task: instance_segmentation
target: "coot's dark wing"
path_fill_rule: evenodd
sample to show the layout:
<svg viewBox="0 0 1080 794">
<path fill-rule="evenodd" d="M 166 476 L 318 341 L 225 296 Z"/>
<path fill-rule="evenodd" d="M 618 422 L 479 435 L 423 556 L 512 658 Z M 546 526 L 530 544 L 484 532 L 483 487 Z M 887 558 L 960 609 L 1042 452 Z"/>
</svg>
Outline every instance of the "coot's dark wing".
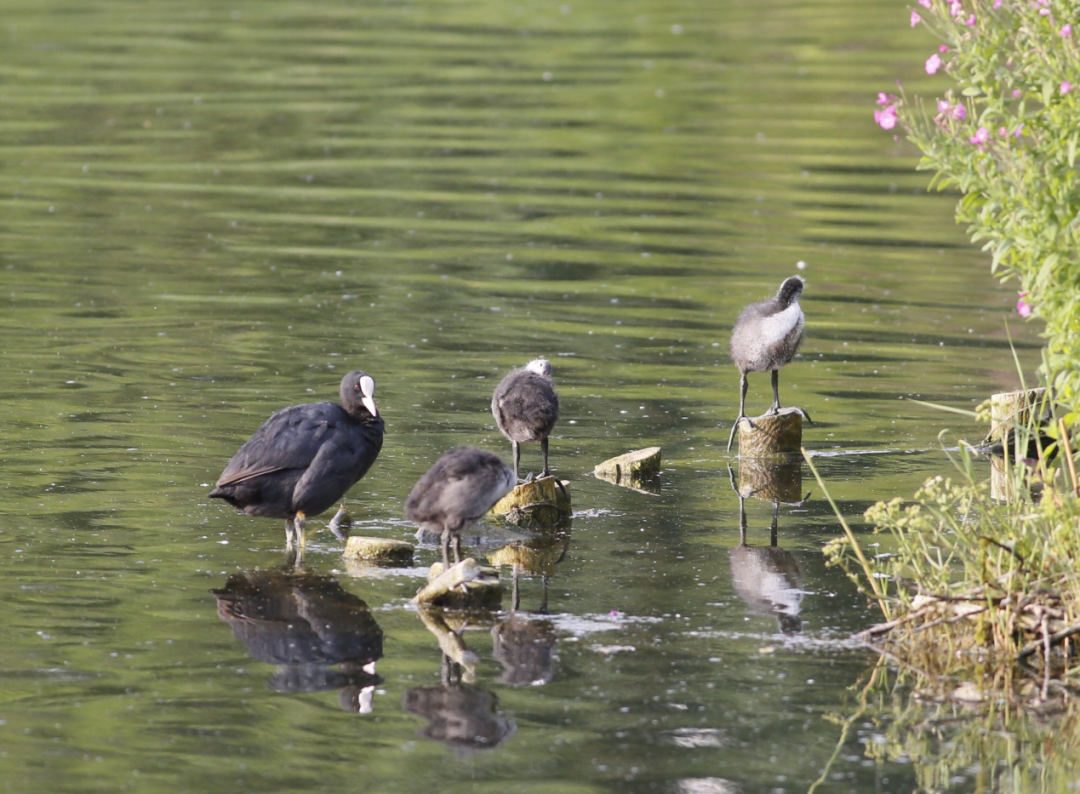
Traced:
<svg viewBox="0 0 1080 794">
<path fill-rule="evenodd" d="M 274 413 L 232 457 L 216 483 L 218 487 L 234 484 L 271 472 L 289 469 L 307 468 L 318 454 L 328 434 L 332 434 L 338 424 L 348 421 L 349 417 L 338 405 L 328 402 L 290 406 Z"/>
</svg>

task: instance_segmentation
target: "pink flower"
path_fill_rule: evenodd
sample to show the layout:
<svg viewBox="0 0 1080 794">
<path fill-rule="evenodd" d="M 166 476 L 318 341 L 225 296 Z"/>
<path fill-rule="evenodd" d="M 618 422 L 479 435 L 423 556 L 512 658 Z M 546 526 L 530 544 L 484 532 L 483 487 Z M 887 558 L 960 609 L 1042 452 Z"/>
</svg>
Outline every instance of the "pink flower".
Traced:
<svg viewBox="0 0 1080 794">
<path fill-rule="evenodd" d="M 1058 31 L 1059 35 L 1063 37 L 1070 37 L 1072 32 L 1071 24 L 1066 24 Z"/>
<path fill-rule="evenodd" d="M 1014 133 L 1014 137 L 1018 139 L 1022 137 L 1024 124 L 1019 124 Z"/>
<path fill-rule="evenodd" d="M 932 9 L 932 0 L 917 0 L 919 5 L 927 9 Z"/>
<path fill-rule="evenodd" d="M 1016 99 L 1020 97 L 1022 92 L 1018 89 L 1014 89 L 1012 92 L 1012 96 L 1015 100 Z"/>
<path fill-rule="evenodd" d="M 1028 293 L 1024 292 L 1018 292 L 1019 297 L 1016 306 L 1016 311 L 1021 317 L 1026 318 L 1032 314 L 1032 306 L 1027 302 L 1026 297 Z"/>
<path fill-rule="evenodd" d="M 941 99 L 937 101 L 937 108 L 939 112 L 943 114 L 948 113 L 951 107 L 950 103 L 947 100 Z"/>
<path fill-rule="evenodd" d="M 959 103 L 953 107 L 951 115 L 955 119 L 961 121 L 965 119 L 967 115 L 966 107 L 961 103 Z"/>
<path fill-rule="evenodd" d="M 1042 8 L 1038 13 L 1042 16 L 1048 16 L 1052 13 L 1050 9 L 1048 8 Z"/>
<path fill-rule="evenodd" d="M 1071 83 L 1067 81 L 1063 81 L 1060 85 L 1060 94 L 1064 95 L 1070 92 L 1073 87 Z"/>
<path fill-rule="evenodd" d="M 964 25 L 970 27 L 976 25 L 976 16 L 973 12 L 968 19 L 964 21 Z"/>
<path fill-rule="evenodd" d="M 881 105 L 887 105 L 895 101 L 897 97 L 891 94 L 886 94 L 883 92 L 879 92 L 876 104 Z"/>
<path fill-rule="evenodd" d="M 917 26 L 921 21 L 921 17 L 916 11 L 912 10 L 910 18 L 910 26 L 913 27 Z"/>
<path fill-rule="evenodd" d="M 1000 137 L 1008 137 L 1009 133 L 1006 127 L 1002 126 L 1003 127 L 999 127 L 998 133 Z"/>
<path fill-rule="evenodd" d="M 939 45 L 938 52 L 943 54 L 948 52 L 948 48 L 946 45 L 942 44 L 943 45 Z"/>
<path fill-rule="evenodd" d="M 999 9 L 1002 3 L 1002 0 L 994 0 L 992 7 L 992 8 L 996 10 Z"/>
<path fill-rule="evenodd" d="M 883 130 L 891 130 L 896 126 L 897 120 L 897 113 L 895 105 L 891 104 L 882 109 L 874 111 L 874 120 Z"/>
<path fill-rule="evenodd" d="M 958 0 L 951 0 L 950 5 L 950 12 L 954 18 L 959 16 L 962 12 L 962 3 Z"/>
<path fill-rule="evenodd" d="M 925 62 L 925 69 L 928 75 L 934 75 L 939 70 L 942 65 L 942 61 L 939 55 L 935 53 Z"/>
<path fill-rule="evenodd" d="M 989 130 L 985 127 L 980 127 L 977 131 L 975 135 L 969 138 L 969 142 L 978 146 L 981 147 L 989 141 Z"/>
</svg>

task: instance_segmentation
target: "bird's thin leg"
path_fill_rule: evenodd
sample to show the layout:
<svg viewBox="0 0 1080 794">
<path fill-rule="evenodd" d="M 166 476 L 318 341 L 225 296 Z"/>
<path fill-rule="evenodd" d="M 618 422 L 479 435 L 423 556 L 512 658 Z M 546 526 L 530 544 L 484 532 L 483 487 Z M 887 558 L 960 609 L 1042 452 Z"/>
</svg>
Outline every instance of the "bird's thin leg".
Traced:
<svg viewBox="0 0 1080 794">
<path fill-rule="evenodd" d="M 291 518 L 286 520 L 285 529 L 286 537 L 285 561 L 287 566 L 291 567 L 295 565 L 297 560 L 296 539 L 296 532 L 294 519 Z"/>
<path fill-rule="evenodd" d="M 774 400 L 772 405 L 766 415 L 776 415 L 780 410 L 780 405 L 778 391 L 778 370 L 771 370 L 771 380 L 774 397 Z"/>
<path fill-rule="evenodd" d="M 520 457 L 520 444 L 516 441 L 512 441 L 514 464 L 513 466 L 514 470 L 515 480 L 519 482 L 518 476 Z"/>
<path fill-rule="evenodd" d="M 740 399 L 739 414 L 734 423 L 731 430 L 727 447 L 727 451 L 730 452 L 736 430 L 741 422 L 745 421 L 753 428 L 754 424 L 745 414 L 745 399 L 748 387 L 747 372 L 742 372 L 740 383 Z"/>
<path fill-rule="evenodd" d="M 294 521 L 294 525 L 297 549 L 296 551 L 295 566 L 301 566 L 304 562 L 304 556 L 306 544 L 306 517 L 303 511 L 297 511 Z"/>
<path fill-rule="evenodd" d="M 441 544 L 444 568 L 442 569 L 445 571 L 449 569 L 449 554 L 450 532 L 449 528 L 447 527 L 443 529 L 441 540 Z"/>
<path fill-rule="evenodd" d="M 512 569 L 512 588 L 511 611 L 517 611 L 520 606 L 519 583 L 519 565 L 514 562 Z"/>
<path fill-rule="evenodd" d="M 541 439 L 541 448 L 543 456 L 543 469 L 540 474 L 540 478 L 547 477 L 549 472 L 548 459 L 548 439 L 546 436 Z"/>
<path fill-rule="evenodd" d="M 455 533 L 452 538 L 453 547 L 455 560 L 455 564 L 460 563 L 462 558 L 461 555 L 461 540 L 460 533 Z"/>
</svg>

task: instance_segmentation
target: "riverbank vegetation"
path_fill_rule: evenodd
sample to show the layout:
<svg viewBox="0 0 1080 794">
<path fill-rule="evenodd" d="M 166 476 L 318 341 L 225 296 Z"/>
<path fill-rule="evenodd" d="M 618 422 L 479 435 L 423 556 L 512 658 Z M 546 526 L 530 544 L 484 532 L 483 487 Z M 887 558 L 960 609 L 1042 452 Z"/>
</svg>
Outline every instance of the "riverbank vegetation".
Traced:
<svg viewBox="0 0 1080 794">
<path fill-rule="evenodd" d="M 992 276 L 1016 286 L 1018 315 L 1042 322 L 1045 347 L 1039 376 L 1049 393 L 1050 422 L 1019 421 L 999 463 L 1012 500 L 992 499 L 988 483 L 981 481 L 971 452 L 960 447 L 951 476 L 932 478 L 908 504 L 899 499 L 875 505 L 865 515 L 876 533 L 891 536 L 876 555 L 849 530 L 825 550 L 834 564 L 841 564 L 882 610 L 884 620 L 864 635 L 903 669 L 936 683 L 934 696 L 972 701 L 1008 693 L 1029 705 L 1071 695 L 1080 679 L 1075 643 L 1080 637 L 1080 495 L 1069 435 L 1080 423 L 1080 178 L 1076 169 L 1080 148 L 1080 3 L 1061 0 L 918 0 L 910 14 L 910 26 L 930 29 L 937 40 L 920 69 L 947 78 L 949 87 L 935 98 L 909 97 L 903 89 L 879 94 L 874 119 L 883 128 L 905 136 L 923 153 L 919 168 L 933 172 L 932 185 L 961 191 L 956 217 L 989 254 Z"/>
</svg>

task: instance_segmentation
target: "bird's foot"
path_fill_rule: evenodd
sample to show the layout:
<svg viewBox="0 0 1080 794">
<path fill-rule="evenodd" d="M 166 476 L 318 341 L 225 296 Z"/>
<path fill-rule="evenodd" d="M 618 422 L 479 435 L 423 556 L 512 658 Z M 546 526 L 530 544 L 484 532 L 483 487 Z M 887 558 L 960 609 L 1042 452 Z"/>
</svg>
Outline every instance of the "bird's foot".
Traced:
<svg viewBox="0 0 1080 794">
<path fill-rule="evenodd" d="M 736 419 L 731 429 L 727 446 L 727 450 L 729 453 L 738 427 L 739 427 L 740 423 L 744 421 L 752 428 L 756 427 L 751 419 L 744 415 L 742 415 Z"/>
<path fill-rule="evenodd" d="M 526 484 L 533 482 L 536 478 L 535 473 L 531 472 L 523 479 L 519 478 L 518 483 L 519 485 Z"/>
<path fill-rule="evenodd" d="M 814 424 L 808 413 L 803 409 L 799 407 L 795 407 L 790 409 L 800 414 L 804 419 L 811 424 Z"/>
</svg>

